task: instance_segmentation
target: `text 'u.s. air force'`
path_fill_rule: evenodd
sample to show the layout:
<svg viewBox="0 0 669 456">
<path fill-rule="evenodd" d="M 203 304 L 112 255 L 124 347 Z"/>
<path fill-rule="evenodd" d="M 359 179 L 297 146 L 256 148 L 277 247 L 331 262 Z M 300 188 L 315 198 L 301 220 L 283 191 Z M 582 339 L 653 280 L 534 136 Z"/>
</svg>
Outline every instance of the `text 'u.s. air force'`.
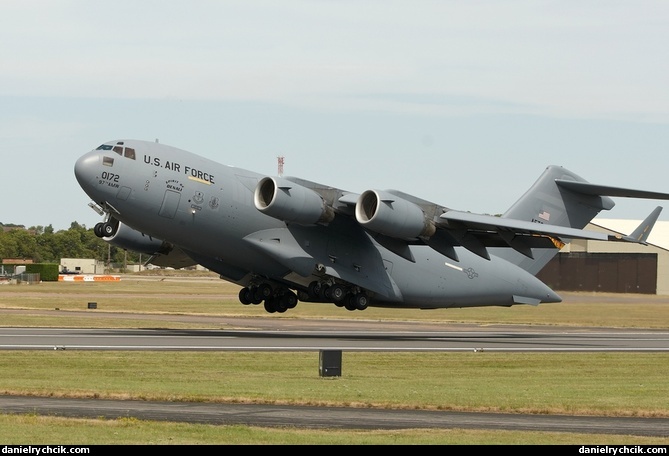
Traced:
<svg viewBox="0 0 669 456">
<path fill-rule="evenodd" d="M 172 161 L 163 161 L 158 157 L 152 157 L 148 155 L 144 155 L 144 163 L 165 169 L 181 173 L 183 169 L 183 175 L 214 184 L 214 176 L 211 174 L 199 169 Z"/>
</svg>

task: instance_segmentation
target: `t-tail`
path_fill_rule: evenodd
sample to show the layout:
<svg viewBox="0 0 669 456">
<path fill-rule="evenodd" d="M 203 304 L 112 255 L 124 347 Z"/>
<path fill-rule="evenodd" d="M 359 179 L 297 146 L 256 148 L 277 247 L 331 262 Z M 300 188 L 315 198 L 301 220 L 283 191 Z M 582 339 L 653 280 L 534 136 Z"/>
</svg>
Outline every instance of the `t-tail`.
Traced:
<svg viewBox="0 0 669 456">
<path fill-rule="evenodd" d="M 658 207 L 628 236 L 609 236 L 583 229 L 603 210 L 611 210 L 616 204 L 610 197 L 622 197 L 665 200 L 669 199 L 669 193 L 663 193 L 594 184 L 588 182 L 576 174 L 560 166 L 549 166 L 529 190 L 507 211 L 503 214 L 502 218 L 517 221 L 523 221 L 541 224 L 549 231 L 555 226 L 556 237 L 552 238 L 557 248 L 533 248 L 530 255 L 507 249 L 496 249 L 494 254 L 513 262 L 529 272 L 536 274 L 558 253 L 561 246 L 575 238 L 646 243 L 651 230 L 662 209 Z"/>
</svg>

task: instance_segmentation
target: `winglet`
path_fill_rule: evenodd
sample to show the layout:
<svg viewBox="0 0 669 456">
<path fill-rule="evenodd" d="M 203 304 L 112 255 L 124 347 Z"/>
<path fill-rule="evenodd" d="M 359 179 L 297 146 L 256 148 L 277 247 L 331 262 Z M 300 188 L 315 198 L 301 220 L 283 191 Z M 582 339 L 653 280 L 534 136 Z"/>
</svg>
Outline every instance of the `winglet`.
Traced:
<svg viewBox="0 0 669 456">
<path fill-rule="evenodd" d="M 658 206 L 655 210 L 654 209 L 645 220 L 629 235 L 623 237 L 624 240 L 632 242 L 639 243 L 646 245 L 650 233 L 662 210 L 662 207 Z"/>
</svg>

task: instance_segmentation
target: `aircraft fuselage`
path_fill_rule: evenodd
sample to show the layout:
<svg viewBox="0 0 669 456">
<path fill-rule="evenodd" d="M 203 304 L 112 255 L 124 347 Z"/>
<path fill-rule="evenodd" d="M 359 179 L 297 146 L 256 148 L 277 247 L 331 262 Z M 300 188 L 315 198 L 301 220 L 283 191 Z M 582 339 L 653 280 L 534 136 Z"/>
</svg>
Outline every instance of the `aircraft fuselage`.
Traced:
<svg viewBox="0 0 669 456">
<path fill-rule="evenodd" d="M 218 273 L 225 279 L 245 287 L 265 281 L 273 286 L 296 290 L 301 300 L 315 300 L 310 285 L 317 281 L 342 284 L 355 293 L 367 292 L 370 306 L 433 308 L 496 305 L 506 306 L 519 303 L 559 302 L 560 298 L 548 287 L 531 274 L 500 257 L 483 258 L 457 246 L 457 262 L 424 245 L 409 245 L 413 261 L 387 249 L 375 241 L 374 236 L 352 218 L 344 206 L 337 209 L 334 218 L 326 222 L 296 223 L 264 214 L 254 205 L 254 195 L 259 184 L 266 176 L 246 170 L 224 165 L 186 151 L 157 143 L 132 140 L 109 141 L 83 156 L 75 164 L 75 174 L 83 190 L 114 219 L 141 233 L 180 249 L 196 262 Z"/>
</svg>

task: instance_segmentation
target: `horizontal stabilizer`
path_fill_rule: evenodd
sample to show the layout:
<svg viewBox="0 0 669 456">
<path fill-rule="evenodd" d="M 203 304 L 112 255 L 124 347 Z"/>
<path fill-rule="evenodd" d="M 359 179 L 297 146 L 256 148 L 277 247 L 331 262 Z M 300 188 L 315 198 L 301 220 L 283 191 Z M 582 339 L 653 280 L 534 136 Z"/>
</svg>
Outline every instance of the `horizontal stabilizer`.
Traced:
<svg viewBox="0 0 669 456">
<path fill-rule="evenodd" d="M 557 185 L 572 191 L 588 195 L 599 196 L 605 196 L 624 197 L 646 199 L 650 199 L 669 200 L 669 193 L 654 192 L 627 188 L 607 186 L 593 184 L 586 182 L 557 179 L 555 181 Z"/>
</svg>

